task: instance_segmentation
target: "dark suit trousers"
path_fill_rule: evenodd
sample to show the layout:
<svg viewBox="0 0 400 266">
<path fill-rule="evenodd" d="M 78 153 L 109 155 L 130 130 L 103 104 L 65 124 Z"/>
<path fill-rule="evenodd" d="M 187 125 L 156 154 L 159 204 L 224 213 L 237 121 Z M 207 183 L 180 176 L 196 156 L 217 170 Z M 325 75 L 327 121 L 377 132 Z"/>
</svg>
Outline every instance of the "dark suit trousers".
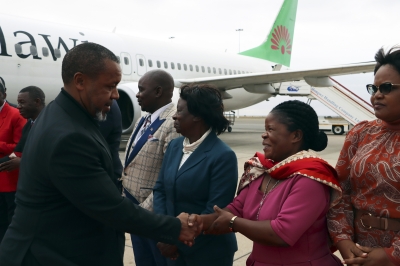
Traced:
<svg viewBox="0 0 400 266">
<path fill-rule="evenodd" d="M 0 244 L 8 227 L 11 222 L 14 212 L 16 206 L 15 201 L 15 192 L 0 192 Z"/>
<path fill-rule="evenodd" d="M 131 234 L 131 241 L 132 243 L 136 266 L 167 266 L 167 260 L 160 252 L 156 245 L 157 241 L 147 238 Z M 127 198 L 131 200 L 137 205 L 140 203 L 136 199 L 125 190 L 125 194 Z"/>
</svg>

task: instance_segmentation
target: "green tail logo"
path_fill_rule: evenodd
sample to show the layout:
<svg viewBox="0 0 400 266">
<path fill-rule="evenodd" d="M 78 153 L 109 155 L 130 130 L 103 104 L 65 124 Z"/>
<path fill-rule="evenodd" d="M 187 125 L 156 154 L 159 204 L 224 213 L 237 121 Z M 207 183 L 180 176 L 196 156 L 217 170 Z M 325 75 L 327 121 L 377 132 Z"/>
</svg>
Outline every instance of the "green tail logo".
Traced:
<svg viewBox="0 0 400 266">
<path fill-rule="evenodd" d="M 298 0 L 285 0 L 283 3 L 279 13 L 269 34 L 266 40 L 259 46 L 246 51 L 240 53 L 240 54 L 248 56 L 262 59 L 287 66 L 290 66 L 291 55 L 294 35 L 294 31 L 296 16 L 297 6 Z"/>
</svg>

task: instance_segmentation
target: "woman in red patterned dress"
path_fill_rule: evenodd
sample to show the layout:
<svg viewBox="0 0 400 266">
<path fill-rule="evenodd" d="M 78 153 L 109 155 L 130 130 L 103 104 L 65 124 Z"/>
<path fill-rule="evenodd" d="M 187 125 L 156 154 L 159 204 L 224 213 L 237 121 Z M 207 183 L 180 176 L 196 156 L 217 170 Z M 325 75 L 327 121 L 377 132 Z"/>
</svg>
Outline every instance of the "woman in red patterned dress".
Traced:
<svg viewBox="0 0 400 266">
<path fill-rule="evenodd" d="M 400 265 L 400 47 L 394 47 L 386 53 L 382 47 L 375 56 L 376 62 L 374 84 L 367 85 L 367 89 L 371 96 L 371 100 L 377 119 L 373 121 L 364 121 L 358 124 L 348 133 L 336 167 L 343 191 L 343 197 L 340 203 L 331 209 L 328 216 L 328 225 L 331 236 L 347 265 L 377 265 L 381 266 L 392 265 Z"/>
</svg>

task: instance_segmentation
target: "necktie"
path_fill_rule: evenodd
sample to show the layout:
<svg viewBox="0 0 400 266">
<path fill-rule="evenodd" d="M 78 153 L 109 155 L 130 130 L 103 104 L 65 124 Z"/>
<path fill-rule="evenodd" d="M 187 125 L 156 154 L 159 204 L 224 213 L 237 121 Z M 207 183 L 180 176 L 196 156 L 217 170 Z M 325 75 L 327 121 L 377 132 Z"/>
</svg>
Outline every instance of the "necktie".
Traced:
<svg viewBox="0 0 400 266">
<path fill-rule="evenodd" d="M 151 115 L 148 115 L 146 118 L 145 122 L 142 129 L 140 133 L 140 135 L 143 135 L 145 131 L 146 131 L 151 124 Z"/>
</svg>

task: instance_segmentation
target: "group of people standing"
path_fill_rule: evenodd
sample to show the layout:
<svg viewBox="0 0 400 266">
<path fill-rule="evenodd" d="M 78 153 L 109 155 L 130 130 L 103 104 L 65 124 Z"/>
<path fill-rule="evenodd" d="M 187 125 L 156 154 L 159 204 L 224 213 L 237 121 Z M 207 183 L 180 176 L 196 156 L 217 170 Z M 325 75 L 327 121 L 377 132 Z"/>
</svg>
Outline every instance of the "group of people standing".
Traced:
<svg viewBox="0 0 400 266">
<path fill-rule="evenodd" d="M 300 101 L 287 101 L 275 106 L 265 119 L 265 133 L 261 134 L 263 153 L 258 152 L 246 162 L 239 183 L 236 154 L 218 136 L 230 125 L 223 114 L 224 108 L 221 94 L 217 88 L 206 84 L 183 85 L 176 107 L 172 102 L 174 83 L 172 76 L 163 70 L 149 71 L 139 79 L 137 98 L 139 105 L 148 114 L 139 119 L 127 144 L 123 166 L 115 152 L 121 128 L 118 110 L 105 128 L 113 137 L 107 138 L 99 127 L 99 121 L 107 121 L 107 113 L 115 108 L 118 97 L 117 86 L 122 78 L 117 56 L 105 48 L 95 43 L 83 43 L 71 49 L 63 59 L 62 74 L 64 86 L 55 100 L 35 116 L 29 117 L 22 110 L 23 102 L 18 95 L 18 107 L 22 116 L 31 119 L 29 137 L 22 138 L 2 152 L 7 162 L 21 156 L 17 143 L 26 141 L 20 166 L 15 213 L 0 246 L 0 265 L 123 265 L 124 232 L 130 233 L 137 266 L 231 266 L 237 247 L 235 232 L 239 232 L 253 241 L 253 249 L 245 265 L 250 266 L 294 265 L 298 266 L 371 265 L 400 265 L 400 181 L 398 133 L 400 129 L 400 49 L 394 48 L 387 52 L 382 49 L 377 52 L 374 84 L 366 85 L 378 120 L 358 124 L 348 133 L 335 170 L 314 152 L 324 150 L 328 144 L 327 136 L 319 130 L 317 114 L 310 106 Z M 0 116 L 7 110 L 0 84 L 1 103 Z M 340 251 L 343 262 L 331 253 L 336 249 Z M 11 169 L 9 165 L 0 164 L 0 169 Z M 21 119 L 20 133 L 26 121 Z M 1 191 L 0 206 L 5 199 Z M 44 108 L 44 96 L 39 103 Z M 4 180 L 0 173 L 0 186 Z M 6 145 L 0 141 L 0 148 Z"/>
<path fill-rule="evenodd" d="M 198 84 L 185 85 L 181 88 L 176 113 L 169 118 L 173 134 L 180 133 L 181 137 L 169 137 L 158 151 L 162 161 L 159 165 L 153 164 L 152 170 L 134 164 L 125 163 L 131 169 L 140 169 L 146 173 L 156 171 L 155 178 L 137 181 L 128 174 L 122 177 L 124 185 L 134 181 L 139 191 L 128 196 L 137 199 L 145 189 L 147 199 L 138 199 L 138 204 L 143 204 L 152 198 L 151 210 L 157 213 L 174 216 L 182 212 L 201 214 L 204 234 L 197 237 L 192 248 L 179 243 L 170 244 L 151 241 L 147 247 L 132 241 L 137 265 L 232 265 L 237 246 L 234 232 L 240 232 L 254 242 L 252 252 L 247 261 L 247 265 L 343 265 L 400 265 L 399 235 L 400 227 L 400 210 L 397 206 L 400 188 L 397 183 L 400 179 L 397 169 L 398 159 L 396 139 L 400 128 L 400 110 L 397 103 L 400 98 L 395 86 L 400 86 L 400 50 L 395 48 L 387 52 L 380 48 L 376 56 L 375 82 L 366 86 L 378 120 L 358 124 L 348 134 L 335 169 L 312 151 L 323 151 L 327 146 L 327 136 L 318 129 L 318 118 L 311 106 L 299 101 L 287 101 L 276 106 L 265 119 L 265 132 L 262 136 L 263 153 L 257 153 L 247 161 L 235 196 L 237 160 L 232 150 L 216 137 L 229 125 L 223 115 L 223 106 L 220 92 L 210 85 Z M 138 101 L 140 105 L 148 104 L 146 88 L 152 88 L 156 98 L 158 84 L 145 83 L 150 75 L 165 75 L 172 79 L 166 72 L 158 70 L 146 74 L 139 83 Z M 131 137 L 138 139 L 137 135 L 144 127 L 144 116 Z M 341 252 L 343 262 L 331 253 L 337 249 Z M 155 134 L 144 145 L 150 148 Z M 128 145 L 126 155 L 128 159 L 132 147 Z M 148 163 L 149 152 L 142 155 Z"/>
</svg>

